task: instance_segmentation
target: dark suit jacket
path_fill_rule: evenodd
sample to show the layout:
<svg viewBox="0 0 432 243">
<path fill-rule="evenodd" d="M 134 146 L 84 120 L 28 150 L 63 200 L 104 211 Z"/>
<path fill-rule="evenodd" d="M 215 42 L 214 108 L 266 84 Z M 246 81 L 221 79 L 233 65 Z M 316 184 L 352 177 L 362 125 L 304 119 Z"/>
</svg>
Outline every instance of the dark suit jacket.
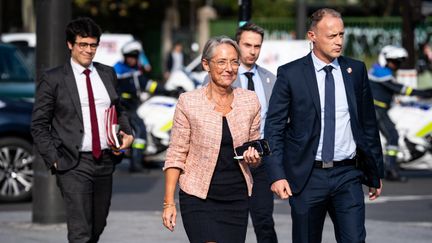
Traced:
<svg viewBox="0 0 432 243">
<path fill-rule="evenodd" d="M 33 109 L 31 130 L 35 146 L 37 151 L 42 157 L 48 168 L 52 167 L 54 162 L 58 162 L 57 166 L 57 170 L 67 170 L 74 167 L 79 161 L 79 150 L 81 146 L 84 131 L 83 124 L 83 119 L 78 91 L 71 64 L 69 62 L 64 65 L 57 67 L 47 71 L 42 74 L 36 88 L 35 104 Z M 126 134 L 131 134 L 131 130 L 126 112 L 122 110 L 119 104 L 119 98 L 116 92 L 115 88 L 117 84 L 116 74 L 111 67 L 98 63 L 93 63 L 102 80 L 111 100 L 111 105 L 116 105 L 120 127 Z M 121 156 L 112 156 L 115 161 L 121 160 Z M 94 90 L 99 87 L 93 87 Z"/>
<path fill-rule="evenodd" d="M 287 179 L 293 192 L 298 193 L 303 189 L 308 180 L 313 168 L 319 142 L 321 127 L 321 109 L 317 82 L 311 54 L 284 65 L 278 68 L 277 79 L 270 101 L 265 128 L 265 136 L 269 141 L 273 153 L 265 159 L 264 163 L 268 171 L 269 177 L 272 183 L 280 179 Z M 343 77 L 346 91 L 353 135 L 357 146 L 357 153 L 364 174 L 363 183 L 372 187 L 380 187 L 379 179 L 383 177 L 383 168 L 382 153 L 373 104 L 367 73 L 364 63 L 344 57 L 339 57 L 338 59 Z"/>
</svg>

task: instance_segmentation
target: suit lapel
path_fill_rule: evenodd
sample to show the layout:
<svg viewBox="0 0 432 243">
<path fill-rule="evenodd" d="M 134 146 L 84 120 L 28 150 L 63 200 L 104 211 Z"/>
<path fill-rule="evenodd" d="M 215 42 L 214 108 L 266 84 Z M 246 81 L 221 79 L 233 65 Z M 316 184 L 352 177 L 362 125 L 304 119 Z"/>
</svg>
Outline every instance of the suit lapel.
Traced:
<svg viewBox="0 0 432 243">
<path fill-rule="evenodd" d="M 69 94 L 72 101 L 73 106 L 74 106 L 80 120 L 83 121 L 81 106 L 78 90 L 74 74 L 71 66 L 70 63 L 66 63 L 64 67 L 64 71 L 65 73 L 64 78 L 65 86 L 67 87 L 68 93 Z"/>
<path fill-rule="evenodd" d="M 352 78 L 352 70 L 351 68 L 343 57 L 339 57 L 338 60 L 340 65 L 344 83 L 345 87 L 346 95 L 350 112 L 351 118 L 357 120 L 357 108 L 356 95 L 353 82 L 355 81 Z M 348 70 L 350 70 L 349 74 Z"/>
<path fill-rule="evenodd" d="M 310 54 L 305 57 L 304 62 L 304 66 L 303 71 L 305 78 L 306 85 L 308 86 L 310 94 L 312 98 L 316 112 L 317 112 L 319 119 L 321 119 L 321 108 L 319 96 L 318 86 L 316 77 L 315 73 L 314 64 L 313 65 L 311 54 Z"/>
<path fill-rule="evenodd" d="M 269 102 L 272 90 L 272 81 L 267 73 L 268 72 L 257 65 L 257 70 L 259 77 L 260 75 L 261 82 L 263 86 L 264 91 L 267 103 L 268 104 Z"/>
</svg>

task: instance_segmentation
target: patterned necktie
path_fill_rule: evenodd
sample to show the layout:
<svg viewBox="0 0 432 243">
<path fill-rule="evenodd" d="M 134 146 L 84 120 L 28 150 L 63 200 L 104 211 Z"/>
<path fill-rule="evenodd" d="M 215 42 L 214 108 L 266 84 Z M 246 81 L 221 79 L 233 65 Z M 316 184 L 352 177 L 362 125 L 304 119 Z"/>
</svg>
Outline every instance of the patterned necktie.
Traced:
<svg viewBox="0 0 432 243">
<path fill-rule="evenodd" d="M 88 96 L 89 103 L 90 117 L 91 124 L 92 140 L 92 154 L 94 158 L 94 159 L 98 160 L 101 156 L 102 153 L 101 150 L 99 133 L 98 124 L 96 110 L 94 98 L 93 91 L 90 78 L 90 71 L 91 70 L 87 69 L 83 72 L 86 76 L 86 81 Z"/>
<path fill-rule="evenodd" d="M 250 90 L 254 91 L 254 87 L 253 78 L 252 78 L 254 74 L 253 72 L 246 72 L 243 74 L 247 77 L 248 81 L 248 90 Z"/>
<path fill-rule="evenodd" d="M 333 67 L 330 64 L 322 69 L 326 72 L 325 81 L 325 95 L 324 118 L 324 132 L 323 136 L 322 157 L 322 161 L 325 163 L 333 161 L 334 155 L 335 131 L 335 87 L 334 78 L 332 72 Z"/>
</svg>

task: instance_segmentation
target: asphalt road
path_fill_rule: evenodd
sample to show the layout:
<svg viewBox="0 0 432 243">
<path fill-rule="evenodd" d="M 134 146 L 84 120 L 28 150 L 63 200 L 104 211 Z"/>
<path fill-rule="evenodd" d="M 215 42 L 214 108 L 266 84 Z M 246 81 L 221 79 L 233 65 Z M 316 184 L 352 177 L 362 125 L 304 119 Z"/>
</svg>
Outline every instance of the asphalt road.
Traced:
<svg viewBox="0 0 432 243">
<path fill-rule="evenodd" d="M 181 226 L 181 217 L 179 217 L 178 228 L 176 232 L 172 234 L 161 227 L 160 214 L 164 191 L 164 178 L 160 163 L 154 163 L 152 167 L 143 172 L 130 174 L 127 170 L 127 163 L 122 163 L 117 169 L 115 173 L 113 198 L 108 226 L 100 242 L 122 242 L 186 242 L 185 233 Z M 432 236 L 432 170 L 411 170 L 402 172 L 410 179 L 407 183 L 399 183 L 384 181 L 383 192 L 382 196 L 374 202 L 366 201 L 368 242 L 390 242 L 394 243 L 415 242 L 428 242 Z M 30 201 L 22 203 L 0 203 L 0 242 L 65 242 L 57 240 L 65 238 L 65 224 L 50 226 L 36 226 L 30 222 L 32 206 Z M 275 213 L 276 229 L 280 238 L 280 242 L 290 242 L 290 224 L 289 205 L 287 201 L 275 200 Z M 331 221 L 327 218 L 324 233 L 323 242 L 334 242 Z M 253 228 L 249 227 L 247 242 L 254 242 Z M 142 241 L 136 239 L 147 239 Z"/>
<path fill-rule="evenodd" d="M 366 200 L 366 206 L 367 218 L 382 221 L 430 224 L 432 230 L 432 170 L 406 170 L 401 173 L 409 178 L 408 183 L 403 183 L 383 181 L 383 193 L 379 199 L 373 202 Z M 164 180 L 163 173 L 160 167 L 160 163 L 142 173 L 134 174 L 128 174 L 126 165 L 121 165 L 116 172 L 114 191 L 112 206 L 112 210 L 160 210 L 162 204 L 164 189 Z M 289 214 L 290 209 L 287 201 L 279 200 L 275 200 L 275 213 L 280 214 Z"/>
</svg>

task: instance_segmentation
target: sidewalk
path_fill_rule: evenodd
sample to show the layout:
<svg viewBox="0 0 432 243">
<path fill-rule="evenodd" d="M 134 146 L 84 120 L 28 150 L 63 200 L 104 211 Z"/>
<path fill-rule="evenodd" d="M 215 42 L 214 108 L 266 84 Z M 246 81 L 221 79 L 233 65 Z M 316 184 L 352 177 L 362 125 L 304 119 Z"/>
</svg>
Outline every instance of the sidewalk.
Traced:
<svg viewBox="0 0 432 243">
<path fill-rule="evenodd" d="M 183 243 L 188 242 L 185 232 L 183 228 L 180 215 L 178 215 L 176 230 L 172 233 L 163 227 L 161 221 L 161 212 L 137 211 L 111 211 L 108 220 L 108 224 L 100 240 L 101 243 L 124 243 L 157 243 L 162 242 Z M 15 212 L 0 212 L 0 242 L 7 243 L 51 243 L 66 242 L 66 224 L 45 225 L 31 224 L 31 211 L 19 211 Z M 432 238 L 432 224 L 428 223 L 424 224 L 397 223 L 367 220 L 366 225 L 368 235 L 367 242 L 400 243 L 429 243 Z M 291 242 L 291 220 L 289 215 L 285 214 L 275 214 L 276 228 L 280 243 L 286 243 Z M 324 230 L 323 237 L 323 243 L 328 243 L 335 242 L 333 234 L 332 225 L 328 217 Z M 252 227 L 250 222 L 248 230 L 246 243 L 256 243 Z"/>
</svg>

